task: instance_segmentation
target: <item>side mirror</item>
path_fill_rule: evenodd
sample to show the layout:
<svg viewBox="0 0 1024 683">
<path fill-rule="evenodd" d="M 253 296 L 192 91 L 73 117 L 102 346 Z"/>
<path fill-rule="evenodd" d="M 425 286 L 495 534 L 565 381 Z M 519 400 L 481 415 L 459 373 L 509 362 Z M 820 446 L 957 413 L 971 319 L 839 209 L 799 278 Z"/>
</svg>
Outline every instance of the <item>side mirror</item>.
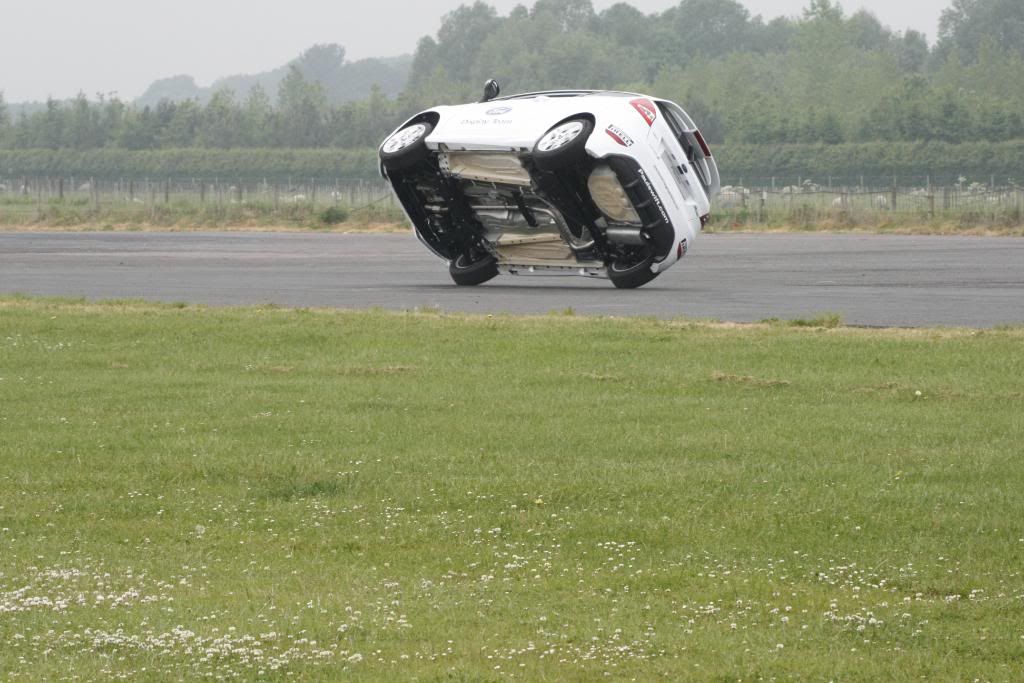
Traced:
<svg viewBox="0 0 1024 683">
<path fill-rule="evenodd" d="M 483 99 L 480 102 L 489 102 L 500 95 L 500 87 L 497 81 L 492 78 L 485 83 Z"/>
</svg>

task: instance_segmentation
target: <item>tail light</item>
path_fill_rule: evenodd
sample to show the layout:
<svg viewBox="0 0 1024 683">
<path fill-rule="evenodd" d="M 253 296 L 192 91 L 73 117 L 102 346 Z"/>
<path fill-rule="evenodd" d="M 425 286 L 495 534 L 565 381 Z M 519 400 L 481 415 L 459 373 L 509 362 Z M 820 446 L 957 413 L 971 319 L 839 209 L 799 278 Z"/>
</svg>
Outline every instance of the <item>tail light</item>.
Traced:
<svg viewBox="0 0 1024 683">
<path fill-rule="evenodd" d="M 702 151 L 706 158 L 711 158 L 712 154 L 707 144 L 699 130 L 693 133 Z"/>
</svg>

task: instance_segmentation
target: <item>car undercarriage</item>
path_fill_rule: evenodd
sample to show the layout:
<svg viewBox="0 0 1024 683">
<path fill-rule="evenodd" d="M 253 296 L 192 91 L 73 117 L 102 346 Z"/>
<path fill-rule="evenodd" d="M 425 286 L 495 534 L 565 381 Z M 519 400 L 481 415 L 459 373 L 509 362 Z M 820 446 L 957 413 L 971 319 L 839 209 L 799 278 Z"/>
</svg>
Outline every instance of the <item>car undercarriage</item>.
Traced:
<svg viewBox="0 0 1024 683">
<path fill-rule="evenodd" d="M 452 262 L 454 279 L 461 263 L 475 263 L 487 258 L 492 266 L 485 272 L 539 272 L 577 274 L 621 280 L 624 286 L 635 286 L 620 278 L 645 267 L 672 248 L 672 233 L 638 166 L 628 158 L 597 161 L 585 159 L 555 172 L 538 168 L 528 154 L 441 151 L 425 154 L 414 164 L 388 173 L 396 192 L 412 221 L 421 240 L 438 255 Z M 594 201 L 594 190 L 610 195 L 603 203 L 607 207 L 618 202 L 619 221 L 612 220 Z"/>
</svg>

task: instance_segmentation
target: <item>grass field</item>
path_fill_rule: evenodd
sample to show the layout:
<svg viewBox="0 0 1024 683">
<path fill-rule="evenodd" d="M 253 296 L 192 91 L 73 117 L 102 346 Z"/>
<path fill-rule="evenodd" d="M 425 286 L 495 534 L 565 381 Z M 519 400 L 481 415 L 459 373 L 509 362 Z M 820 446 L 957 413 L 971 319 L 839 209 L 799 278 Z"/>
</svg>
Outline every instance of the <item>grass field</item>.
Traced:
<svg viewBox="0 0 1024 683">
<path fill-rule="evenodd" d="M 575 317 L 569 311 L 533 318 L 292 310 L 273 308 L 213 309 L 128 303 L 92 304 L 6 297 L 0 304 L 0 676 L 20 680 L 100 679 L 419 680 L 967 680 L 1020 681 L 1024 664 L 1024 330 L 864 330 L 835 327 L 836 319 L 744 326 Z"/>
<path fill-rule="evenodd" d="M 39 204 L 30 197 L 0 197 L 0 230 L 115 231 L 159 230 L 265 229 L 319 231 L 371 231 L 404 229 L 405 217 L 401 210 L 385 203 L 360 205 L 354 208 L 340 204 L 282 201 L 278 203 L 258 200 L 235 203 L 202 203 L 193 199 L 178 199 L 168 202 L 141 203 L 115 202 L 94 206 L 88 199 L 79 197 L 62 201 L 54 200 Z"/>
</svg>

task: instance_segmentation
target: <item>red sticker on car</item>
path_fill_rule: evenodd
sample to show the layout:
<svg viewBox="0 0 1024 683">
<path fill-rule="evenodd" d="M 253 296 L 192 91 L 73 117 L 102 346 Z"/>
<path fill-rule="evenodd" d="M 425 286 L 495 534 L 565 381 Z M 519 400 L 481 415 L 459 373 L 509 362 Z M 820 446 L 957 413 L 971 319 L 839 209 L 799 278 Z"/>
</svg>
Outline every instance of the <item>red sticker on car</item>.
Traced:
<svg viewBox="0 0 1024 683">
<path fill-rule="evenodd" d="M 633 139 L 622 129 L 614 125 L 609 125 L 606 129 L 606 133 L 619 144 L 625 147 L 631 147 L 634 143 Z"/>
<path fill-rule="evenodd" d="M 645 98 L 641 98 L 630 101 L 630 103 L 645 120 L 649 126 L 653 126 L 653 124 L 657 118 L 657 110 L 653 102 Z"/>
</svg>

